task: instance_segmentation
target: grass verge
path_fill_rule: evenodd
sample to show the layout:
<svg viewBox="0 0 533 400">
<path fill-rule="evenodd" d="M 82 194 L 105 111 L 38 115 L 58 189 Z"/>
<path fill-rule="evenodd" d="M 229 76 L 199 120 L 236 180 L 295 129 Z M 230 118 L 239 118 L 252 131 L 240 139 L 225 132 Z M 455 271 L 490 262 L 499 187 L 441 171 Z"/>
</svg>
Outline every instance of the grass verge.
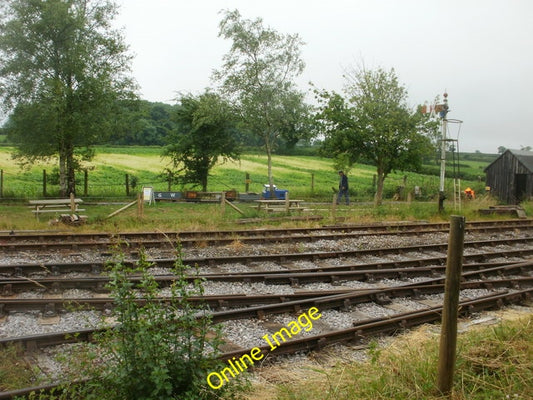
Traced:
<svg viewBox="0 0 533 400">
<path fill-rule="evenodd" d="M 362 362 L 338 364 L 330 368 L 308 368 L 308 375 L 299 380 L 277 384 L 268 388 L 260 388 L 249 399 L 305 400 L 318 399 L 324 400 L 381 399 L 427 399 L 431 400 L 444 399 L 436 390 L 439 336 L 434 327 L 423 327 L 418 330 L 395 339 L 389 347 L 382 348 L 372 343 L 367 351 L 367 360 Z M 455 400 L 498 399 L 533 399 L 533 315 L 526 315 L 518 319 L 505 321 L 495 326 L 474 329 L 459 336 L 453 394 L 450 398 Z M 268 397 L 256 396 L 260 391 L 265 394 L 268 390 Z"/>
</svg>

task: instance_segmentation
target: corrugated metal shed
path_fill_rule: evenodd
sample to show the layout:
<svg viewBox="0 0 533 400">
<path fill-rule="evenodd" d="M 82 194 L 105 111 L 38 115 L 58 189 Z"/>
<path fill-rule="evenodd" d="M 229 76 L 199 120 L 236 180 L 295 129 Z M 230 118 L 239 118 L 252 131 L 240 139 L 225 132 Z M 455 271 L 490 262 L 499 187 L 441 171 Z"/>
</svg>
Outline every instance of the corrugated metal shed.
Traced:
<svg viewBox="0 0 533 400">
<path fill-rule="evenodd" d="M 507 150 L 485 169 L 486 175 L 486 185 L 491 188 L 491 193 L 497 196 L 503 202 L 507 204 L 517 204 L 522 201 L 531 199 L 533 195 L 533 152 L 521 150 Z"/>
</svg>

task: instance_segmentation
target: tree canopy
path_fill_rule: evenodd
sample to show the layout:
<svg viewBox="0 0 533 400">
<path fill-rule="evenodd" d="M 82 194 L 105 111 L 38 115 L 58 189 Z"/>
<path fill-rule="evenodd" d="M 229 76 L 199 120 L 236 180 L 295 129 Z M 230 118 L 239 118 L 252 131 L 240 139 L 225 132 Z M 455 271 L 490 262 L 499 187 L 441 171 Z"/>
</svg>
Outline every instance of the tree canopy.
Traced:
<svg viewBox="0 0 533 400">
<path fill-rule="evenodd" d="M 272 165 L 272 154 L 278 138 L 285 133 L 288 140 L 293 141 L 302 131 L 298 129 L 298 122 L 307 110 L 303 105 L 303 96 L 296 88 L 294 80 L 305 69 L 300 54 L 300 47 L 303 43 L 298 35 L 283 35 L 270 28 L 264 27 L 262 19 L 250 20 L 243 19 L 237 10 L 232 11 L 226 10 L 219 26 L 219 36 L 232 41 L 231 50 L 224 56 L 222 68 L 214 73 L 214 78 L 222 83 L 222 91 L 234 104 L 244 125 L 243 130 L 249 131 L 261 138 L 267 155 L 269 185 L 273 186 Z"/>
<path fill-rule="evenodd" d="M 79 161 L 79 154 L 90 155 L 90 151 L 79 152 L 100 141 L 116 126 L 119 100 L 135 98 L 133 81 L 128 77 L 130 57 L 120 33 L 111 28 L 110 22 L 117 13 L 117 6 L 110 0 L 51 0 L 45 1 L 11 0 L 1 9 L 0 24 L 0 96 L 7 111 L 12 111 L 12 117 L 8 125 L 8 134 L 18 149 L 18 156 L 29 159 L 58 156 L 61 194 L 75 193 L 75 171 Z"/>
<path fill-rule="evenodd" d="M 321 105 L 319 117 L 323 125 L 325 136 L 324 147 L 328 153 L 344 160 L 351 165 L 363 157 L 376 165 L 377 175 L 376 204 L 382 204 L 383 184 L 388 174 L 395 170 L 415 170 L 421 166 L 423 157 L 431 151 L 430 139 L 424 134 L 435 128 L 435 124 L 417 110 L 411 110 L 406 103 L 407 91 L 399 82 L 394 70 L 388 71 L 381 69 L 373 71 L 362 68 L 346 74 L 345 98 L 338 93 L 320 92 Z"/>
<path fill-rule="evenodd" d="M 206 92 L 198 96 L 185 95 L 180 98 L 173 118 L 177 126 L 168 138 L 169 144 L 165 149 L 165 155 L 170 156 L 174 167 L 177 171 L 178 183 L 200 185 L 203 191 L 207 191 L 208 178 L 210 170 L 219 160 L 238 159 L 239 155 L 239 149 L 234 130 L 235 120 L 231 107 L 217 94 L 210 92 Z"/>
</svg>

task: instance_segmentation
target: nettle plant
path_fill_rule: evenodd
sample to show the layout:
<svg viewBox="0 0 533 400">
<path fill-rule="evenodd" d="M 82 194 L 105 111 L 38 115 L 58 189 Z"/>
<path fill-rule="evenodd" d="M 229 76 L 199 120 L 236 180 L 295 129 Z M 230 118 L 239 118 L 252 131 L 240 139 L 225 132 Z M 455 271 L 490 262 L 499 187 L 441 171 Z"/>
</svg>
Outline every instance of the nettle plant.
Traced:
<svg viewBox="0 0 533 400">
<path fill-rule="evenodd" d="M 128 266 L 122 255 L 109 265 L 110 282 L 108 286 L 115 301 L 114 316 L 116 328 L 107 331 L 96 340 L 101 350 L 99 357 L 106 365 L 97 380 L 91 380 L 92 394 L 113 399 L 219 399 L 221 392 L 216 393 L 208 387 L 205 379 L 206 373 L 220 366 L 221 362 L 216 358 L 221 340 L 220 327 L 213 326 L 206 304 L 191 303 L 190 296 L 200 296 L 204 294 L 203 282 L 198 276 L 198 269 L 183 265 L 181 249 L 178 244 L 176 252 L 177 256 L 173 268 L 175 279 L 169 287 L 162 289 L 150 271 L 152 264 L 147 260 L 145 251 L 141 250 L 136 265 Z M 132 279 L 133 275 L 140 278 L 135 283 Z"/>
</svg>

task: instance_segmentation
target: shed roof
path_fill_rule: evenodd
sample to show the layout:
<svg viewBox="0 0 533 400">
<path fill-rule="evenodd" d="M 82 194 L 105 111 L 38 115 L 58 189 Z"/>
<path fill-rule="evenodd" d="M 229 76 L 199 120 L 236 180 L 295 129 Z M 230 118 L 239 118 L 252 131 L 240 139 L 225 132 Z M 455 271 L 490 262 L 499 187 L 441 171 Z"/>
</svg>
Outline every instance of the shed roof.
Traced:
<svg viewBox="0 0 533 400">
<path fill-rule="evenodd" d="M 486 167 L 484 171 L 486 171 L 502 157 L 503 157 L 505 153 L 510 152 L 513 156 L 517 158 L 521 164 L 523 164 L 526 169 L 531 173 L 533 173 L 533 152 L 524 150 L 514 150 L 508 149 L 494 161 L 490 165 Z"/>
</svg>

